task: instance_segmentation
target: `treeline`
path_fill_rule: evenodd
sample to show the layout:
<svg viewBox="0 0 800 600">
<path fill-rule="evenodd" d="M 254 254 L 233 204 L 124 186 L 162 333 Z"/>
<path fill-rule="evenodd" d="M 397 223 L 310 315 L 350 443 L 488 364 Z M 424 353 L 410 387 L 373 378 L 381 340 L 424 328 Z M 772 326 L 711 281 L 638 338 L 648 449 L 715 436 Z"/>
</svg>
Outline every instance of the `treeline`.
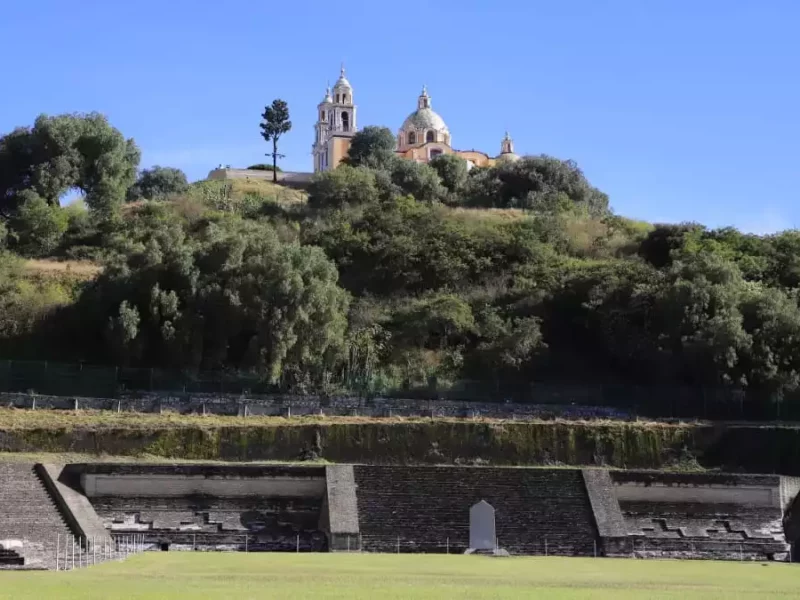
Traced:
<svg viewBox="0 0 800 600">
<path fill-rule="evenodd" d="M 794 400 L 800 381 L 800 308 L 800 236 L 794 230 L 771 236 L 747 235 L 732 229 L 709 230 L 697 224 L 651 225 L 622 218 L 609 210 L 607 195 L 590 185 L 576 164 L 541 155 L 470 170 L 460 158 L 442 155 L 425 165 L 395 158 L 391 131 L 368 127 L 355 136 L 348 164 L 314 178 L 306 203 L 282 203 L 273 190 L 242 191 L 228 181 L 188 184 L 180 171 L 161 168 L 138 173 L 138 150 L 100 116 L 48 117 L 0 138 L 0 213 L 8 251 L 0 261 L 0 350 L 5 357 L 194 370 L 250 370 L 285 390 L 334 390 L 339 387 L 378 392 L 389 387 L 445 387 L 455 380 L 470 379 L 502 385 L 547 382 L 703 387 L 751 392 L 765 403 Z M 101 274 L 86 280 L 34 280 L 16 256 L 90 259 L 103 266 Z M 86 203 L 61 208 L 59 199 L 73 187 L 83 191 Z"/>
</svg>

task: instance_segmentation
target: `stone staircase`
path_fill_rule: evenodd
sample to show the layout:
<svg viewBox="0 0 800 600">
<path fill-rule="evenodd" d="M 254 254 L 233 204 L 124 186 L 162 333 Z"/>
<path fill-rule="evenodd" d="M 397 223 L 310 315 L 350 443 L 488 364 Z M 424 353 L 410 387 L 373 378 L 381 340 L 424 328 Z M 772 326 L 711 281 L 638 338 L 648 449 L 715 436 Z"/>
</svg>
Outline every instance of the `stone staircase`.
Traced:
<svg viewBox="0 0 800 600">
<path fill-rule="evenodd" d="M 464 552 L 469 545 L 469 509 L 474 504 L 484 499 L 495 508 L 496 533 L 500 547 L 515 554 L 593 555 L 598 534 L 581 470 L 564 469 L 508 469 L 472 467 L 414 467 L 354 466 L 362 550 L 377 552 Z"/>
<path fill-rule="evenodd" d="M 12 552 L 24 558 L 24 567 L 55 568 L 57 539 L 60 538 L 61 558 L 63 558 L 65 541 L 74 535 L 65 522 L 59 510 L 30 463 L 0 463 L 0 540 L 19 540 L 23 542 L 22 548 Z M 76 562 L 83 556 L 80 549 L 76 549 Z M 12 561 L 14 556 L 6 555 Z"/>
</svg>

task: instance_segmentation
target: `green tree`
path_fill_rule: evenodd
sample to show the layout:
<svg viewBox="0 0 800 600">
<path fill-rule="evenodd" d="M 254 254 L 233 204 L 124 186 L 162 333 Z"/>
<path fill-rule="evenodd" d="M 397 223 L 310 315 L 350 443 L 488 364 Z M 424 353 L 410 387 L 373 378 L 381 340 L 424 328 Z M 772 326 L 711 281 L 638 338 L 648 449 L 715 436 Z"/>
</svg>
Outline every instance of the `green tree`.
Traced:
<svg viewBox="0 0 800 600">
<path fill-rule="evenodd" d="M 442 154 L 435 157 L 428 163 L 438 174 L 442 183 L 454 197 L 461 193 L 467 181 L 468 175 L 467 162 L 459 156 L 454 154 Z"/>
<path fill-rule="evenodd" d="M 61 198 L 72 188 L 80 189 L 84 194 L 87 205 L 96 212 L 109 215 L 120 205 L 135 179 L 140 153 L 133 140 L 127 139 L 100 114 L 92 113 L 54 116 L 40 115 L 31 128 L 21 127 L 0 138 L 0 216 L 10 219 L 15 211 L 23 202 L 22 193 L 29 190 L 52 206 L 58 205 Z"/>
<path fill-rule="evenodd" d="M 574 161 L 564 161 L 545 155 L 532 157 L 526 157 L 516 162 L 502 161 L 489 168 L 472 169 L 465 194 L 464 205 L 475 207 L 518 208 L 535 209 L 540 202 L 540 198 L 550 198 L 543 201 L 546 206 L 552 204 L 552 198 L 557 198 L 559 193 L 564 193 L 574 205 L 585 210 L 591 215 L 600 216 L 608 213 L 608 196 L 588 183 L 583 173 Z"/>
<path fill-rule="evenodd" d="M 194 229 L 191 236 L 163 209 L 145 211 L 135 229 L 123 236 L 129 243 L 126 254 L 113 262 L 81 299 L 75 320 L 94 343 L 85 349 L 99 359 L 105 351 L 118 349 L 120 359 L 129 364 L 153 364 L 175 368 L 208 369 L 254 369 L 272 382 L 291 387 L 318 385 L 343 360 L 349 296 L 338 286 L 336 268 L 320 249 L 281 242 L 273 228 L 267 224 L 225 216 Z M 106 346 L 94 345 L 98 339 L 105 339 Z"/>
<path fill-rule="evenodd" d="M 31 191 L 26 191 L 18 194 L 22 203 L 18 208 L 10 222 L 12 233 L 12 249 L 25 256 L 34 257 L 39 257 L 48 255 L 58 246 L 68 226 L 68 216 L 58 205 L 51 205 Z"/>
<path fill-rule="evenodd" d="M 339 208 L 375 202 L 380 194 L 376 182 L 375 171 L 362 167 L 353 167 L 344 163 L 335 169 L 316 174 L 309 187 L 309 196 L 308 203 L 310 207 L 319 208 Z"/>
<path fill-rule="evenodd" d="M 291 130 L 292 124 L 289 118 L 289 111 L 287 103 L 280 99 L 275 99 L 270 106 L 266 107 L 262 115 L 261 134 L 265 141 L 272 144 L 272 152 L 267 154 L 267 156 L 272 156 L 273 164 L 273 182 L 277 183 L 278 179 L 277 159 L 284 156 L 278 153 L 278 142 L 281 136 Z"/>
<path fill-rule="evenodd" d="M 385 127 L 367 126 L 353 136 L 346 161 L 352 166 L 364 166 L 378 169 L 389 168 L 395 157 L 396 140 L 391 131 Z"/>
<path fill-rule="evenodd" d="M 431 203 L 439 201 L 445 196 L 446 192 L 436 171 L 429 165 L 408 160 L 398 159 L 391 164 L 391 180 L 401 191 L 414 197 L 417 201 Z"/>
<path fill-rule="evenodd" d="M 682 250 L 686 242 L 687 235 L 705 229 L 700 225 L 693 223 L 674 224 L 659 224 L 654 227 L 641 242 L 638 253 L 642 258 L 657 268 L 661 268 L 672 264 L 675 253 Z"/>
<path fill-rule="evenodd" d="M 188 181 L 186 176 L 180 169 L 168 167 L 155 166 L 141 172 L 135 184 L 128 190 L 127 197 L 128 202 L 143 199 L 163 199 L 170 195 L 184 193 L 188 188 Z"/>
</svg>

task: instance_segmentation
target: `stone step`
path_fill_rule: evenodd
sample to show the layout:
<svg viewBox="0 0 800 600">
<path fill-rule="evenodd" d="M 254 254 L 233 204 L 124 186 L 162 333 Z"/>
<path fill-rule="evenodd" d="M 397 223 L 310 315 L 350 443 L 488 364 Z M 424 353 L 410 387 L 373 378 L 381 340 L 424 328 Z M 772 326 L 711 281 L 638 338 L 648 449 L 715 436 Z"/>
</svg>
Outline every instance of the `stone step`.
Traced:
<svg viewBox="0 0 800 600">
<path fill-rule="evenodd" d="M 56 547 L 59 540 L 62 544 L 73 534 L 47 490 L 30 463 L 0 463 L 0 479 L 3 483 L 0 493 L 0 539 L 20 540 L 24 543 L 20 554 L 24 557 L 26 566 L 41 566 L 52 568 L 55 562 Z"/>
</svg>

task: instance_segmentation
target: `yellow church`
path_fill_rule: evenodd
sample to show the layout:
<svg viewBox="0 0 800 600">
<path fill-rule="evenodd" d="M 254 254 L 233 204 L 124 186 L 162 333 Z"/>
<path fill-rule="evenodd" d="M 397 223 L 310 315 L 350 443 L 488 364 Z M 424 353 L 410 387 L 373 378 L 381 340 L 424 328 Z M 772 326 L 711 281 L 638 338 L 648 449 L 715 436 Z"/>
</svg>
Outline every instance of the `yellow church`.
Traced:
<svg viewBox="0 0 800 600">
<path fill-rule="evenodd" d="M 419 162 L 426 163 L 436 156 L 443 154 L 455 154 L 465 159 L 469 168 L 489 166 L 500 160 L 516 161 L 520 158 L 514 151 L 513 142 L 507 132 L 501 142 L 501 152 L 496 158 L 476 150 L 454 150 L 451 145 L 451 134 L 443 118 L 433 110 L 428 90 L 424 86 L 417 102 L 417 109 L 407 117 L 398 131 L 395 151 L 401 157 Z M 328 88 L 322 101 L 318 106 L 318 118 L 315 128 L 315 138 L 312 149 L 315 173 L 335 168 L 347 156 L 352 138 L 357 131 L 357 108 L 354 102 L 353 90 L 343 67 L 332 91 Z"/>
</svg>

